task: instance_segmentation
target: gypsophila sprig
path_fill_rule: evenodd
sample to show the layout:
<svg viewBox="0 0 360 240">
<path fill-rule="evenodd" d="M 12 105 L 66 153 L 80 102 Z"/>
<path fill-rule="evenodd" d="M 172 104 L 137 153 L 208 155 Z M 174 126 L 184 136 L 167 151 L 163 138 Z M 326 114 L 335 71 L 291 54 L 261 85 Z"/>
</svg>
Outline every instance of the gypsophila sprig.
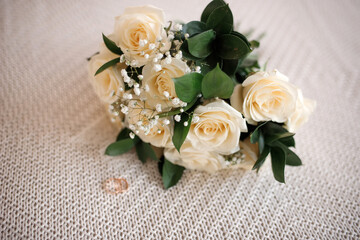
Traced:
<svg viewBox="0 0 360 240">
<path fill-rule="evenodd" d="M 295 147 L 294 135 L 298 128 L 306 122 L 316 106 L 314 101 L 304 97 L 301 90 L 289 82 L 288 78 L 277 70 L 267 71 L 260 66 L 256 50 L 260 45 L 259 38 L 249 40 L 251 33 L 241 34 L 234 26 L 234 17 L 229 5 L 222 0 L 214 0 L 207 5 L 201 15 L 200 21 L 191 21 L 185 24 L 166 20 L 163 10 L 152 6 L 143 6 L 126 8 L 121 15 L 115 18 L 114 32 L 108 35 L 102 35 L 103 43 L 99 52 L 89 58 L 89 69 L 91 82 L 97 94 L 107 107 L 111 121 L 121 129 L 116 141 L 108 146 L 105 153 L 112 156 L 123 154 L 135 147 L 138 157 L 143 163 L 149 158 L 158 162 L 165 189 L 174 186 L 180 179 L 185 169 L 213 172 L 223 169 L 240 168 L 259 170 L 267 159 L 271 158 L 271 164 L 275 179 L 280 182 L 285 182 L 284 165 L 298 166 L 303 163 L 291 148 Z"/>
</svg>

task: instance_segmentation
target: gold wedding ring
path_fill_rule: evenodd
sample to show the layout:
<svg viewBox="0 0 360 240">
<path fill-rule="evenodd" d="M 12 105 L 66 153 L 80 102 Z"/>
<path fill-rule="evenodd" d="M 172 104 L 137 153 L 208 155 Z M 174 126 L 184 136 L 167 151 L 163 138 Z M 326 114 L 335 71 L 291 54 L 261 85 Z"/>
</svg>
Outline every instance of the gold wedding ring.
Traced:
<svg viewBox="0 0 360 240">
<path fill-rule="evenodd" d="M 114 195 L 125 192 L 128 190 L 128 183 L 125 178 L 108 178 L 103 184 L 103 186 L 106 192 L 110 194 Z"/>
</svg>

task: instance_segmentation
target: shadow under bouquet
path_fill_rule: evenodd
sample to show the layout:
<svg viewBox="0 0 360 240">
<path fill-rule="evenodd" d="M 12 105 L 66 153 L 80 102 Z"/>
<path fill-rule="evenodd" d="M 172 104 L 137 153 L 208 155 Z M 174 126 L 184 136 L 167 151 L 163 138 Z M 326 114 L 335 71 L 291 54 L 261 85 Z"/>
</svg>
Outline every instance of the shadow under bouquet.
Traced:
<svg viewBox="0 0 360 240">
<path fill-rule="evenodd" d="M 299 127 L 308 120 L 309 116 L 316 106 L 314 101 L 304 98 L 301 90 L 289 82 L 288 78 L 277 70 L 267 71 L 260 67 L 254 50 L 260 46 L 257 40 L 248 41 L 248 36 L 234 30 L 233 16 L 228 4 L 221 0 L 214 0 L 207 5 L 201 15 L 200 21 L 194 21 L 184 24 L 172 22 L 166 22 L 164 13 L 161 9 L 151 6 L 130 7 L 125 9 L 122 15 L 115 18 L 114 32 L 106 37 L 103 33 L 103 42 L 100 47 L 100 51 L 89 59 L 89 70 L 91 82 L 96 93 L 109 111 L 110 118 L 121 130 L 115 142 L 108 146 L 105 153 L 112 156 L 123 154 L 135 147 L 139 159 L 144 162 L 148 159 L 157 160 L 165 189 L 175 185 L 180 179 L 185 169 L 213 172 L 227 168 L 241 168 L 259 170 L 267 158 L 270 160 L 275 179 L 280 182 L 285 182 L 284 173 L 285 165 L 297 166 L 302 164 L 300 159 L 290 148 L 295 147 L 294 134 Z"/>
</svg>

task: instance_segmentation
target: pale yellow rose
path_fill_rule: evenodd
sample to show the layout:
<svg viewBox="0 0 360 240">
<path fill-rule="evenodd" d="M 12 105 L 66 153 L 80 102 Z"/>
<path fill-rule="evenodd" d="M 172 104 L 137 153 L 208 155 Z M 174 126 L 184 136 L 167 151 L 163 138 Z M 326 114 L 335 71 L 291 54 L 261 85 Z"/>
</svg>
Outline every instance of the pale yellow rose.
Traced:
<svg viewBox="0 0 360 240">
<path fill-rule="evenodd" d="M 142 66 L 151 60 L 156 53 L 168 51 L 171 45 L 164 30 L 165 20 L 164 12 L 160 9 L 149 5 L 148 6 L 130 7 L 126 8 L 121 16 L 116 17 L 114 33 L 117 37 L 117 43 L 129 61 L 135 60 L 138 62 L 138 66 Z M 153 50 L 150 44 L 154 44 Z"/>
<path fill-rule="evenodd" d="M 239 143 L 240 133 L 247 131 L 246 123 L 241 114 L 236 110 L 222 100 L 217 100 L 202 106 L 198 106 L 195 110 L 193 120 L 199 119 L 192 123 L 187 137 L 194 147 L 203 151 L 215 151 L 224 154 L 230 154 L 239 150 Z"/>
<path fill-rule="evenodd" d="M 110 104 L 117 100 L 122 94 L 119 88 L 124 88 L 124 83 L 120 71 L 127 66 L 123 64 L 118 64 L 114 66 L 110 67 L 106 69 L 102 72 L 94 76 L 96 72 L 102 65 L 111 60 L 114 59 L 114 54 L 110 53 L 111 52 L 105 50 L 94 56 L 91 59 L 88 66 L 89 68 L 90 80 L 95 92 L 104 103 Z"/>
<path fill-rule="evenodd" d="M 296 106 L 296 110 L 288 119 L 285 123 L 285 127 L 287 128 L 289 132 L 291 132 L 295 133 L 297 130 L 299 128 L 305 123 L 308 121 L 310 115 L 314 110 L 316 106 L 316 102 L 315 101 L 310 99 L 304 98 L 301 90 L 299 88 L 298 93 L 298 97 Z"/>
<path fill-rule="evenodd" d="M 175 86 L 172 79 L 183 76 L 185 74 L 190 71 L 190 70 L 186 63 L 178 59 L 172 58 L 171 63 L 167 64 L 167 60 L 165 59 L 160 62 L 161 70 L 157 71 L 154 66 L 157 63 L 150 63 L 145 65 L 142 72 L 143 77 L 144 77 L 142 82 L 143 86 L 148 85 L 149 89 L 145 96 L 147 100 L 146 101 L 148 105 L 155 109 L 157 104 L 161 104 L 162 111 L 166 111 L 173 107 L 180 107 L 179 103 L 172 103 L 173 99 L 177 97 L 175 90 Z M 167 92 L 169 95 L 166 97 L 163 92 Z"/>
<path fill-rule="evenodd" d="M 296 108 L 297 95 L 297 88 L 288 82 L 288 78 L 276 70 L 269 72 L 258 72 L 248 77 L 242 84 L 235 87 L 233 95 L 231 97 L 231 105 L 239 111 L 244 114 L 246 120 L 251 124 L 257 124 L 257 122 L 268 121 L 272 121 L 281 123 L 286 121 L 294 112 Z"/>
<path fill-rule="evenodd" d="M 171 136 L 173 125 L 172 120 L 167 118 L 161 118 L 157 120 L 153 119 L 155 115 L 153 110 L 149 109 L 149 107 L 139 100 L 130 100 L 128 106 L 128 112 L 126 115 L 126 122 L 129 128 L 133 130 L 141 139 L 143 141 L 151 144 L 157 147 L 163 147 L 171 145 Z M 166 124 L 166 121 L 169 121 L 169 124 Z M 133 129 L 132 125 L 137 129 Z"/>
<path fill-rule="evenodd" d="M 190 141 L 185 141 L 182 146 L 180 150 L 181 155 L 174 147 L 165 148 L 164 154 L 165 158 L 173 163 L 184 167 L 188 169 L 195 170 L 205 171 L 209 173 L 213 173 L 218 170 L 222 169 L 226 166 L 225 162 L 225 158 L 221 155 L 217 153 L 203 150 L 195 148 Z"/>
</svg>

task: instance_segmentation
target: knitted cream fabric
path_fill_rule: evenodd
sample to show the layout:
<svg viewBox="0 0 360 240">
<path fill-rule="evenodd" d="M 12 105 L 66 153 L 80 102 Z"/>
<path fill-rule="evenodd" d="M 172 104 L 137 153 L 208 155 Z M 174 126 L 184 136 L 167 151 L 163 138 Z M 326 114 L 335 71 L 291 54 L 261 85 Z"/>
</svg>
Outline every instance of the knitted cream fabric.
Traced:
<svg viewBox="0 0 360 240">
<path fill-rule="evenodd" d="M 152 3 L 166 11 L 167 19 L 197 20 L 208 1 L 185 0 L 133 1 L 128 0 L 100 1 L 25 1 L 1 0 L 0 5 L 0 181 L 0 239 L 360 239 L 360 209 L 360 136 L 360 58 L 359 1 L 313 0 L 292 1 L 284 0 L 262 1 L 228 0 L 242 32 L 255 27 L 255 36 L 265 32 L 266 36 L 261 42 L 261 62 L 269 60 L 268 69 L 276 68 L 290 77 L 291 82 L 302 88 L 305 96 L 317 100 L 318 105 L 308 124 L 296 134 L 297 151 L 305 164 L 301 167 L 286 167 L 286 185 L 275 182 L 269 166 L 259 173 L 240 170 L 219 172 L 213 175 L 187 170 L 178 185 L 164 191 L 155 161 L 141 164 L 133 151 L 118 157 L 104 156 L 105 147 L 114 140 L 117 134 L 89 83 L 86 58 L 98 50 L 102 31 L 106 34 L 112 32 L 115 17 L 127 6 Z M 107 194 L 100 186 L 108 177 L 125 177 L 129 183 L 129 192 L 115 196 Z"/>
</svg>

